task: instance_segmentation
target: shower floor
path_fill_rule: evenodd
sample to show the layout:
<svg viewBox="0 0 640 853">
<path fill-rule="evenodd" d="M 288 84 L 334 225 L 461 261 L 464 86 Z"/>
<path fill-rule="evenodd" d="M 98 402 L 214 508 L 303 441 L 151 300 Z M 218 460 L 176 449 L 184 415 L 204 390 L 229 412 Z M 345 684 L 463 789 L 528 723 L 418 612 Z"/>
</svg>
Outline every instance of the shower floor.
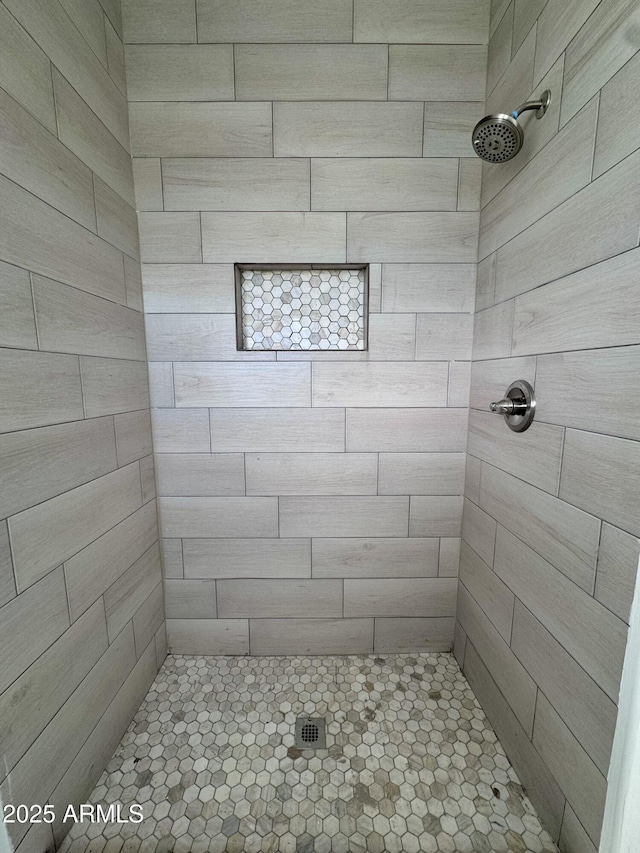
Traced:
<svg viewBox="0 0 640 853">
<path fill-rule="evenodd" d="M 315 853 L 374 851 L 381 853 L 544 853 L 557 850 L 539 820 L 501 746 L 452 654 L 314 658 L 254 657 L 168 657 L 90 799 L 92 803 L 142 804 L 145 819 L 139 824 L 75 824 L 61 848 L 66 853 L 211 853 L 215 851 Z M 296 716 L 303 714 L 327 719 L 327 750 L 300 752 L 293 747 Z"/>
</svg>

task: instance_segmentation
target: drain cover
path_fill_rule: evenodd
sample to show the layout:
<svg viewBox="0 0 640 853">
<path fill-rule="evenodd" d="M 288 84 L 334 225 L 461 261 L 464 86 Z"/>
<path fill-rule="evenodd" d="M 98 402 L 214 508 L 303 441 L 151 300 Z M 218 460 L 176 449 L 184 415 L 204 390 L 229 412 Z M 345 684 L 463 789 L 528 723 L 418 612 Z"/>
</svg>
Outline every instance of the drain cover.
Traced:
<svg viewBox="0 0 640 853">
<path fill-rule="evenodd" d="M 324 719 L 319 717 L 303 717 L 296 718 L 295 733 L 295 747 L 299 749 L 326 749 L 326 723 Z"/>
</svg>

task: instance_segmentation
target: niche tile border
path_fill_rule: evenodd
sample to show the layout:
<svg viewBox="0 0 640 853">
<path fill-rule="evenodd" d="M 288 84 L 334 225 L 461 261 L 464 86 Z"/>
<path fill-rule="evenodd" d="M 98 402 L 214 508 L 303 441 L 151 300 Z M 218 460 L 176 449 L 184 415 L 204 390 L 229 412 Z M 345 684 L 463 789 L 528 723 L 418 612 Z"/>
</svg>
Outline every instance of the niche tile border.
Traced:
<svg viewBox="0 0 640 853">
<path fill-rule="evenodd" d="M 368 347 L 368 306 L 369 264 L 237 264 L 235 266 L 237 350 L 246 351 L 321 351 L 332 352 L 366 351 Z"/>
</svg>

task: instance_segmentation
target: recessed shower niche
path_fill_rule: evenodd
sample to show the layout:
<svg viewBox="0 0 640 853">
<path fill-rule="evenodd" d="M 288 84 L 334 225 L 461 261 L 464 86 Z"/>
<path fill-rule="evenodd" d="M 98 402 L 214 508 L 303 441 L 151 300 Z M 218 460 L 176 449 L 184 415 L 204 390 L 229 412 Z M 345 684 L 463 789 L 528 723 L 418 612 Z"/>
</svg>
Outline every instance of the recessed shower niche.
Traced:
<svg viewBox="0 0 640 853">
<path fill-rule="evenodd" d="M 268 350 L 285 350 L 362 351 L 367 349 L 367 321 L 368 265 L 303 266 L 287 265 L 262 266 L 237 264 L 235 268 L 236 284 L 237 345 L 239 350 L 263 351 Z"/>
</svg>

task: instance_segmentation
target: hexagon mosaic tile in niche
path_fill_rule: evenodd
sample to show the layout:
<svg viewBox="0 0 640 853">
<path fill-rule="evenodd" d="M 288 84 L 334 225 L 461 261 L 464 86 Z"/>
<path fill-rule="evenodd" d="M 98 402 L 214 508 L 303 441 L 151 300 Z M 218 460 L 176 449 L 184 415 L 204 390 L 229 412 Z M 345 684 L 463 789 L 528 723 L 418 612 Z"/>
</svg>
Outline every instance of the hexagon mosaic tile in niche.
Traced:
<svg viewBox="0 0 640 853">
<path fill-rule="evenodd" d="M 361 351 L 366 349 L 366 267 L 348 269 L 340 268 L 238 269 L 238 309 L 240 316 L 238 339 L 239 348 L 246 350 L 314 350 Z"/>
</svg>

